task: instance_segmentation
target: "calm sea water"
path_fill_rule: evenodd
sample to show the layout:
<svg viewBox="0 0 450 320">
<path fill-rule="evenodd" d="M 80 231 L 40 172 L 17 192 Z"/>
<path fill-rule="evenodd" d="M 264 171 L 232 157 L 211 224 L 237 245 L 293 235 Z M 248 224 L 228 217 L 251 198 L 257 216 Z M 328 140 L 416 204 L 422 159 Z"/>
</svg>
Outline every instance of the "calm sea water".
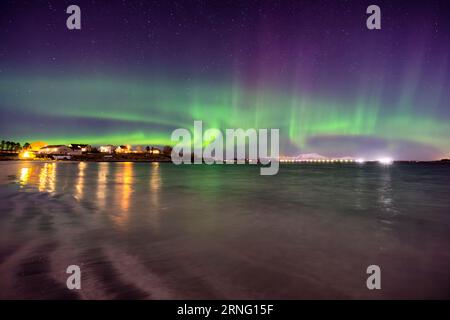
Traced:
<svg viewBox="0 0 450 320">
<path fill-rule="evenodd" d="M 277 176 L 260 176 L 258 167 L 232 165 L 215 166 L 197 165 L 185 166 L 151 163 L 0 162 L 0 298 L 160 299 L 183 298 L 252 298 L 256 299 L 303 298 L 450 298 L 450 165 L 394 165 L 386 167 L 375 165 L 284 165 Z M 82 273 L 82 290 L 70 292 L 66 287 L 67 265 L 79 265 Z M 381 266 L 381 290 L 368 290 L 366 286 L 366 267 L 373 264 Z"/>
</svg>

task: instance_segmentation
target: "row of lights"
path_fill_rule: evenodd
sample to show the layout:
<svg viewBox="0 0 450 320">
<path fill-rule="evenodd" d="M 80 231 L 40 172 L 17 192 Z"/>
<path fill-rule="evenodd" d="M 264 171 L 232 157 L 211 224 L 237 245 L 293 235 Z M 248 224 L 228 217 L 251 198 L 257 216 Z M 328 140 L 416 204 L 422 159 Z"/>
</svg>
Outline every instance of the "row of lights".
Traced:
<svg viewBox="0 0 450 320">
<path fill-rule="evenodd" d="M 282 163 L 297 163 L 301 162 L 312 163 L 365 163 L 365 159 L 280 159 L 281 164 Z M 384 165 L 389 165 L 393 163 L 393 160 L 390 158 L 381 158 L 376 161 Z"/>
<path fill-rule="evenodd" d="M 363 163 L 364 161 L 365 160 L 356 159 L 358 160 L 350 159 L 280 159 L 280 162 L 285 163 L 296 163 L 300 162 L 315 163 L 352 163 L 356 162 L 359 163 Z"/>
</svg>

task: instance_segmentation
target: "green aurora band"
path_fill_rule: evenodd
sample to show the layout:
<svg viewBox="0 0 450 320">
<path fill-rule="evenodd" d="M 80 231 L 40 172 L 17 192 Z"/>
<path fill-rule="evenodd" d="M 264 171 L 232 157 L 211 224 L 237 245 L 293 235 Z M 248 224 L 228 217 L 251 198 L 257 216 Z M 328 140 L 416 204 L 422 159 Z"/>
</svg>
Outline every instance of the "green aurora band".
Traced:
<svg viewBox="0 0 450 320">
<path fill-rule="evenodd" d="M 16 129 L 12 134 L 14 139 L 22 142 L 42 140 L 52 144 L 67 143 L 75 141 L 96 144 L 112 144 L 157 145 L 174 144 L 170 139 L 171 131 L 176 128 L 192 128 L 194 120 L 202 120 L 205 128 L 280 128 L 281 139 L 300 149 L 306 148 L 311 137 L 341 136 L 354 137 L 359 136 L 410 141 L 430 146 L 442 151 L 441 157 L 450 149 L 450 127 L 447 120 L 420 114 L 407 105 L 412 102 L 404 92 L 399 94 L 398 104 L 385 108 L 380 108 L 382 100 L 380 95 L 355 94 L 354 98 L 341 102 L 337 99 L 284 92 L 267 88 L 246 88 L 235 81 L 217 83 L 189 81 L 185 82 L 167 80 L 151 81 L 139 78 L 102 76 L 93 77 L 81 76 L 46 76 L 4 75 L 0 76 L 0 94 L 3 104 L 14 111 L 19 118 L 14 120 Z M 48 124 L 42 125 L 40 120 L 47 118 L 58 120 L 79 118 L 79 125 L 76 129 L 69 127 L 61 128 L 49 135 Z M 102 121 L 122 124 L 96 128 L 85 128 L 82 123 L 87 120 Z M 31 116 L 33 123 L 22 123 L 21 119 L 24 115 Z M 9 138 L 2 129 L 2 138 Z"/>
</svg>

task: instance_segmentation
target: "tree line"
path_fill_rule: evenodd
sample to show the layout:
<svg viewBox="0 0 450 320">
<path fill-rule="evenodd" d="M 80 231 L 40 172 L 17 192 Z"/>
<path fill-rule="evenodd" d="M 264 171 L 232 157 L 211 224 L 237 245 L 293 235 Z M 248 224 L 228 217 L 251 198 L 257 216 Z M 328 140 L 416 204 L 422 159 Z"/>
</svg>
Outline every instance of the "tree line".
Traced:
<svg viewBox="0 0 450 320">
<path fill-rule="evenodd" d="M 20 152 L 22 150 L 26 150 L 30 148 L 30 144 L 29 143 L 25 143 L 22 147 L 21 144 L 19 142 L 9 141 L 2 140 L 0 146 L 0 151 L 16 152 Z"/>
</svg>

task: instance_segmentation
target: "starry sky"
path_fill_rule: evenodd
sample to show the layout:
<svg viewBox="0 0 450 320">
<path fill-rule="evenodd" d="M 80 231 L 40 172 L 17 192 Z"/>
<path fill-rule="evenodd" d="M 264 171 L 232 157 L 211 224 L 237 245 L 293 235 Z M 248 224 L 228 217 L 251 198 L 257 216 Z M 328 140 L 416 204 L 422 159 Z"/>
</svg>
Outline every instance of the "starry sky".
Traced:
<svg viewBox="0 0 450 320">
<path fill-rule="evenodd" d="M 215 1 L 101 1 L 97 0 L 23 1 L 1 0 L 0 8 L 0 139 L 28 142 L 110 144 L 169 145 L 172 131 L 177 128 L 192 128 L 194 120 L 203 120 L 205 128 L 280 128 L 280 153 L 287 155 L 315 152 L 328 156 L 349 156 L 369 158 L 388 156 L 398 159 L 430 160 L 450 157 L 450 3 L 446 1 L 315 0 L 307 1 Z M 66 9 L 71 3 L 81 7 L 81 30 L 68 30 Z M 381 7 L 381 30 L 368 30 L 366 9 L 371 3 Z"/>
</svg>

